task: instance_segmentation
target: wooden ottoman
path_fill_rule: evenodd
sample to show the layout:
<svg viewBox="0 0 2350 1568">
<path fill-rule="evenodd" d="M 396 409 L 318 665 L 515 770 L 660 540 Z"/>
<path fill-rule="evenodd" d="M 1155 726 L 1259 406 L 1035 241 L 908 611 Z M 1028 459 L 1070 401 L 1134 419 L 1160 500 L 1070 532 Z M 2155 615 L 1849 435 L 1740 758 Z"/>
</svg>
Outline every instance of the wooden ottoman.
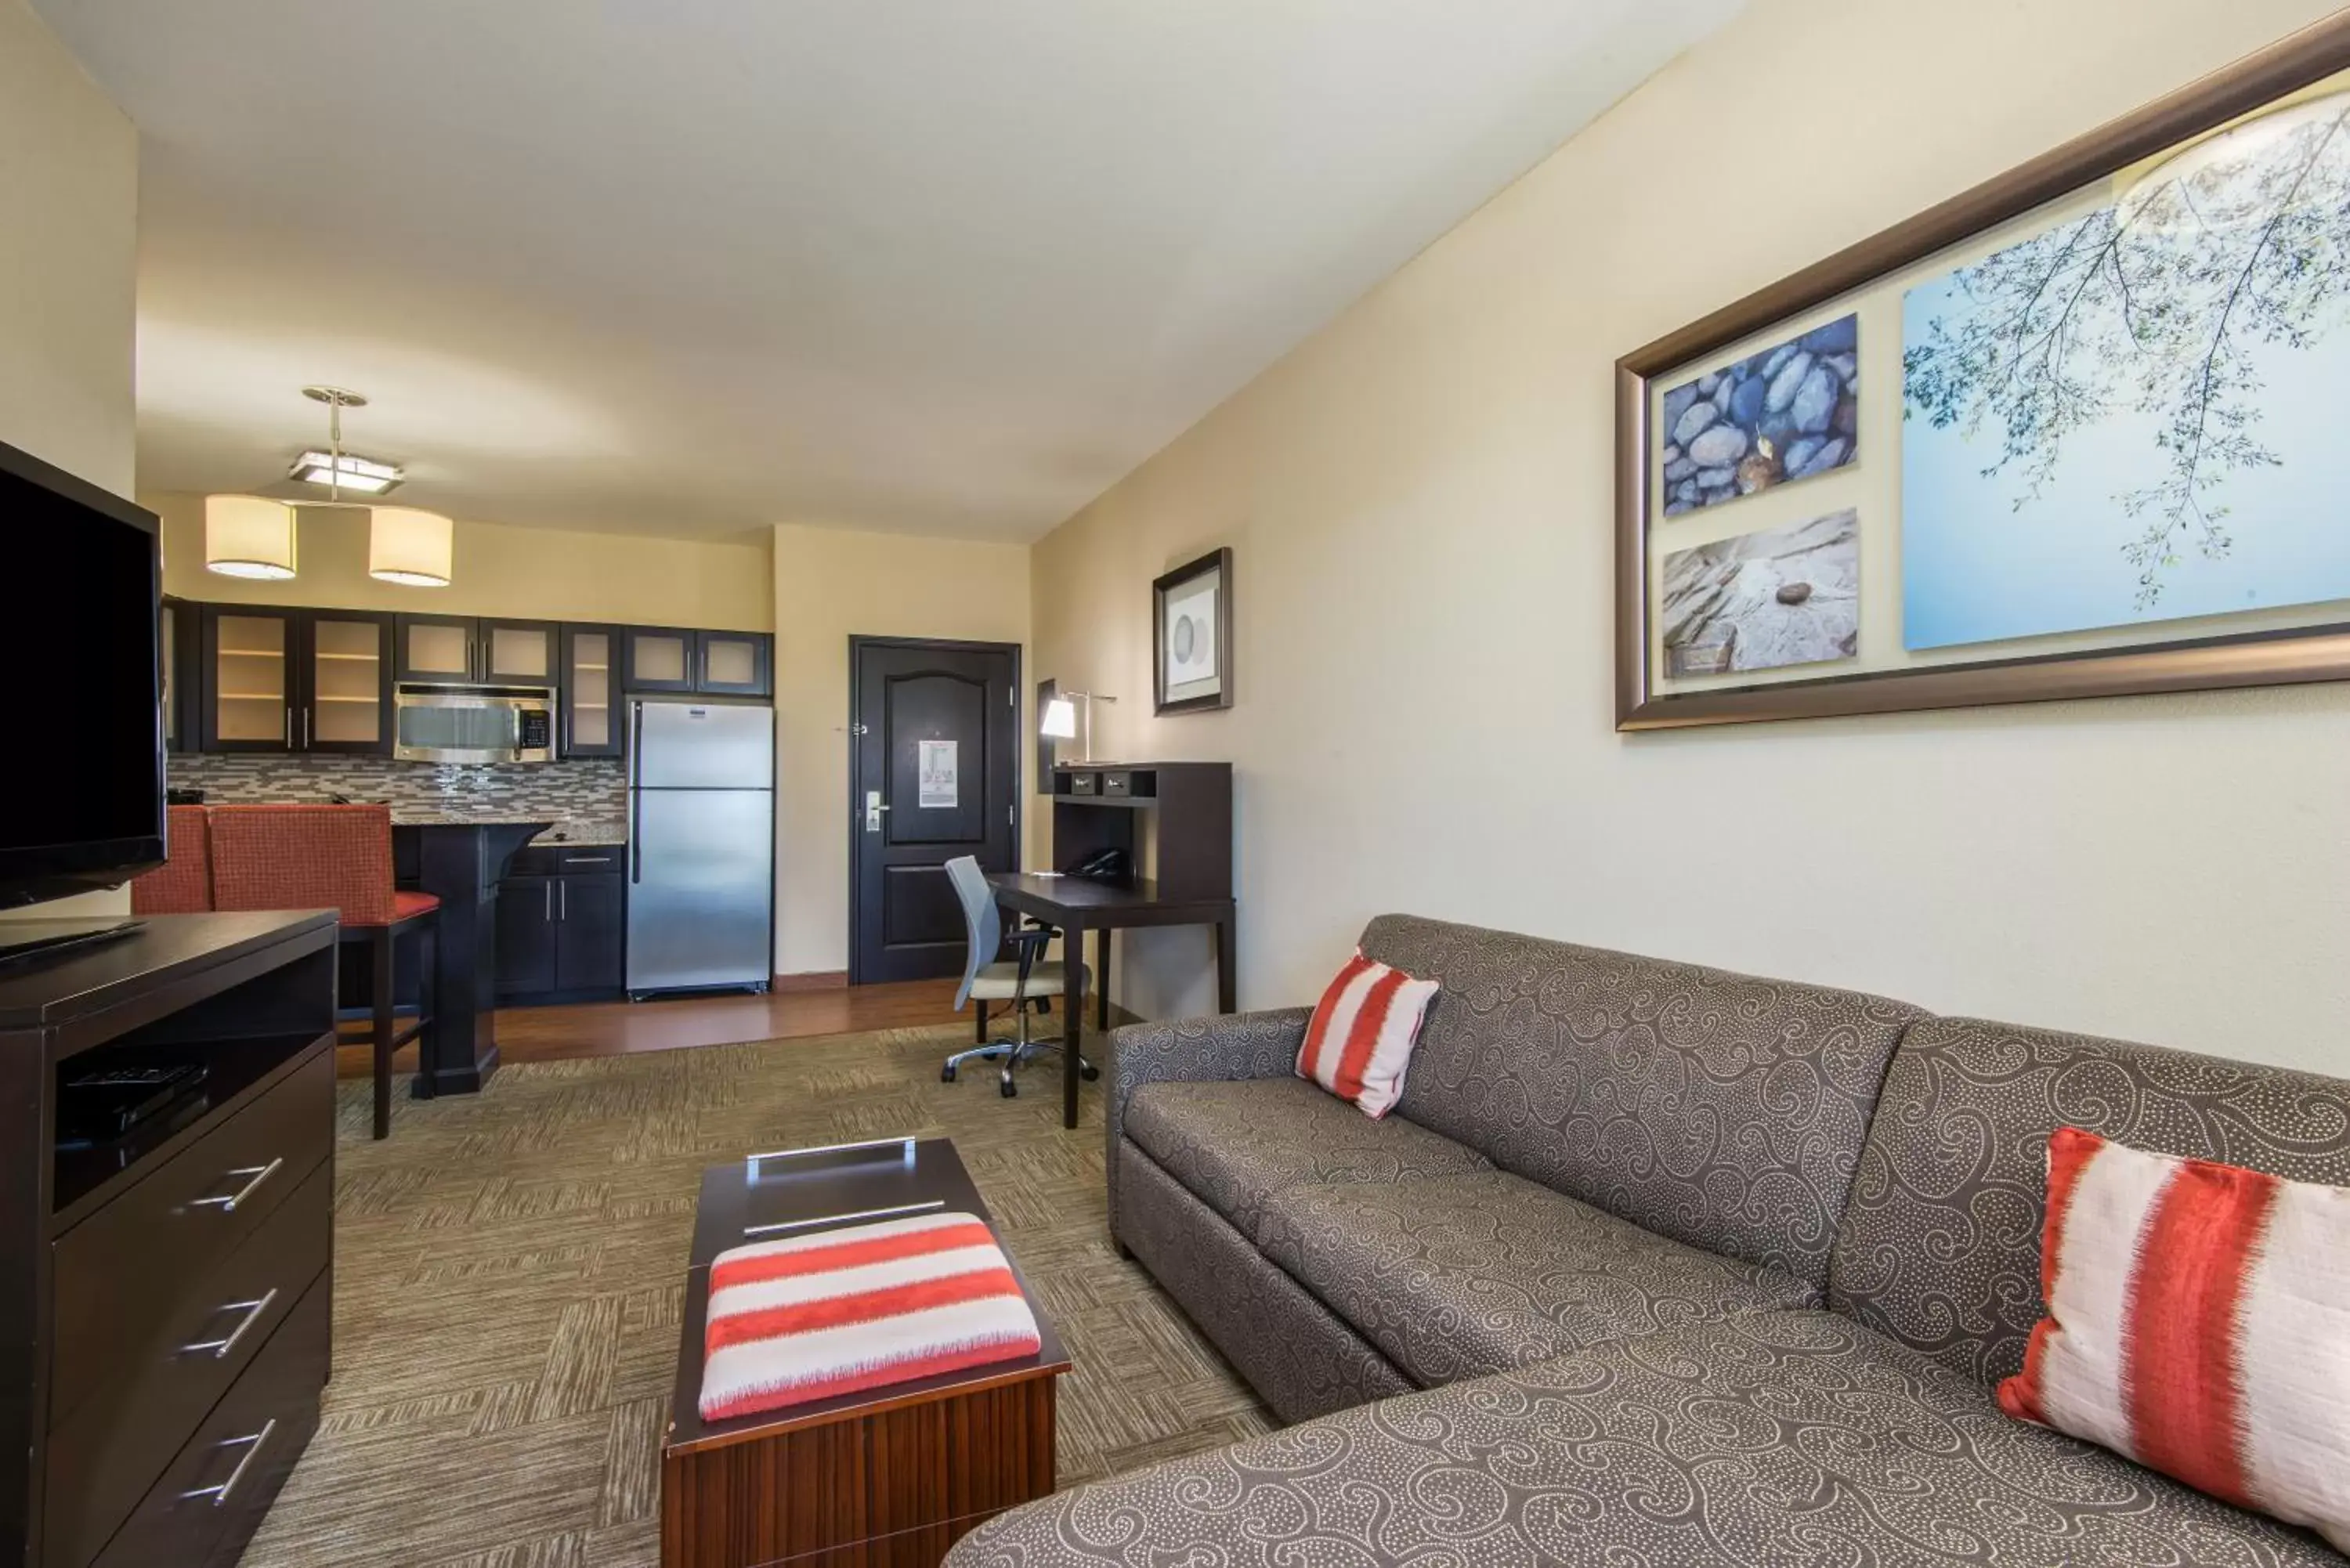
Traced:
<svg viewBox="0 0 2350 1568">
<path fill-rule="evenodd" d="M 705 1171 L 689 1271 L 678 1373 L 662 1452 L 662 1568 L 932 1568 L 962 1534 L 999 1511 L 1054 1491 L 1055 1381 L 1071 1365 L 1024 1277 L 1019 1281 L 1043 1339 L 1038 1355 L 719 1422 L 703 1423 L 698 1413 L 711 1262 L 737 1244 L 939 1210 L 989 1215 L 950 1140 L 896 1139 L 760 1156 Z"/>
</svg>

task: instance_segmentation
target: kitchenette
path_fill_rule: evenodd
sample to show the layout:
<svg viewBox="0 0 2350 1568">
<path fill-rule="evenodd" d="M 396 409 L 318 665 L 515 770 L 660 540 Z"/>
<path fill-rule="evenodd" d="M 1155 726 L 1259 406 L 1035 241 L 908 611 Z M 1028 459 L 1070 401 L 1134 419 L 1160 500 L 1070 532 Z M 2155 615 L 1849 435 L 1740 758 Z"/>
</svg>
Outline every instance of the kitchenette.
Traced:
<svg viewBox="0 0 2350 1568">
<path fill-rule="evenodd" d="M 771 636 L 757 632 L 169 600 L 163 608 L 169 787 L 182 804 L 385 803 L 392 813 L 398 885 L 441 898 L 432 1030 L 424 1044 L 414 1092 L 423 1096 L 475 1090 L 496 1067 L 495 1009 L 725 989 L 765 990 L 772 975 L 775 820 Z M 347 971 L 346 994 L 366 981 Z"/>
</svg>

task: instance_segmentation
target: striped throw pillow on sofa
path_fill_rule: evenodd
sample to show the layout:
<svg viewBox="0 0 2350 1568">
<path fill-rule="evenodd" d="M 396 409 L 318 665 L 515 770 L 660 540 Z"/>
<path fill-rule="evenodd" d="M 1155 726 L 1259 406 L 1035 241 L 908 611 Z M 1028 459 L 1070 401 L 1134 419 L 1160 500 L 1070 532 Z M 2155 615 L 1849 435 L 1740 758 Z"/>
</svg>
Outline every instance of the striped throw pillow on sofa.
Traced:
<svg viewBox="0 0 2350 1568">
<path fill-rule="evenodd" d="M 2293 1181 L 2230 1165 L 2146 1153 L 2065 1126 L 2052 1136 L 2043 1254 L 2043 1317 L 2030 1338 L 2023 1372 L 2002 1382 L 1998 1397 L 2008 1413 L 2101 1445 L 2228 1501 L 2317 1530 L 2338 1547 L 2350 1552 L 2350 1189 Z"/>
<path fill-rule="evenodd" d="M 1312 1016 L 1295 1067 L 1298 1075 L 1350 1102 L 1374 1118 L 1383 1117 L 1400 1097 L 1406 1071 L 1425 1012 L 1439 988 L 1436 981 L 1417 980 L 1401 971 L 1367 959 L 1358 950 L 1325 992 Z"/>
</svg>

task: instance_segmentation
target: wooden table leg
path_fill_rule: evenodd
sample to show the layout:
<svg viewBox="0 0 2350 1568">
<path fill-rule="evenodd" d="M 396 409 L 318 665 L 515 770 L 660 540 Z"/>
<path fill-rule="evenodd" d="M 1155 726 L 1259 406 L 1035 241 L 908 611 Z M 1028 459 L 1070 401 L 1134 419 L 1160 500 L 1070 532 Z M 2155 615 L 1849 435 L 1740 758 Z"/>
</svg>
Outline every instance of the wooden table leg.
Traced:
<svg viewBox="0 0 2350 1568">
<path fill-rule="evenodd" d="M 1084 1015 L 1084 927 L 1072 925 L 1064 929 L 1064 950 L 1068 982 L 1064 1012 L 1063 1083 L 1065 1128 L 1074 1129 L 1078 1125 L 1079 1063 Z"/>
<path fill-rule="evenodd" d="M 1110 1027 L 1110 981 L 1112 948 L 1115 933 L 1106 927 L 1096 933 L 1098 956 L 1097 988 L 1097 1029 L 1105 1032 Z"/>
<path fill-rule="evenodd" d="M 1220 1012 L 1230 1013 L 1237 1011 L 1236 940 L 1236 916 L 1229 914 L 1216 922 L 1218 1002 Z"/>
</svg>

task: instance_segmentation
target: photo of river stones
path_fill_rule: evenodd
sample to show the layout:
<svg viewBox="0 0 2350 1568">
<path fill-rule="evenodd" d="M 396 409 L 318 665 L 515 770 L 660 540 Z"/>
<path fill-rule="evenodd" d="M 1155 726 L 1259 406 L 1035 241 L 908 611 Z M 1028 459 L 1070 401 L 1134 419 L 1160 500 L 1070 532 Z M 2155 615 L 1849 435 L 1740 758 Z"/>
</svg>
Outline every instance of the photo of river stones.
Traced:
<svg viewBox="0 0 2350 1568">
<path fill-rule="evenodd" d="M 1772 669 L 1853 658 L 1857 650 L 1859 593 L 1857 514 L 1849 508 L 1800 524 L 1737 536 L 1669 554 L 1664 561 L 1661 618 L 1667 673 L 1675 678 Z"/>
<path fill-rule="evenodd" d="M 1666 392 L 1660 420 L 1663 514 L 1671 517 L 1738 499 L 1781 483 L 1812 477 L 1850 464 L 1857 454 L 1857 317 L 1849 315 Z"/>
</svg>

